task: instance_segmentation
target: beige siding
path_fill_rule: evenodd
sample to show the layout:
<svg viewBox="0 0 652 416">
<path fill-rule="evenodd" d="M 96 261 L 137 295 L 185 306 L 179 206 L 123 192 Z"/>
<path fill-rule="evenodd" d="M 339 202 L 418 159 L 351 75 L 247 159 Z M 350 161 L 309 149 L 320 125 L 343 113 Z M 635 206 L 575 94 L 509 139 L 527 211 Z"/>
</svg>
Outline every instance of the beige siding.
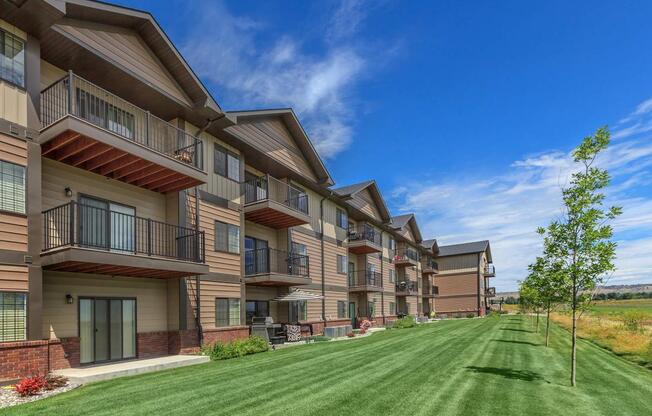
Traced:
<svg viewBox="0 0 652 416">
<path fill-rule="evenodd" d="M 394 295 L 390 293 L 384 293 L 383 297 L 384 305 L 384 310 L 385 316 L 396 315 L 396 299 Z M 395 309 L 394 314 L 390 314 L 390 303 L 394 303 L 395 305 Z"/>
<path fill-rule="evenodd" d="M 436 275 L 434 279 L 434 285 L 438 287 L 439 291 L 439 295 L 436 299 L 436 310 L 438 313 L 455 312 L 476 311 L 478 306 L 477 303 L 477 287 L 478 283 L 477 274 L 473 272 L 468 274 L 444 275 Z"/>
<path fill-rule="evenodd" d="M 382 221 L 380 215 L 378 208 L 374 202 L 369 189 L 365 189 L 357 194 L 349 202 L 353 207 L 372 217 L 378 221 Z"/>
<path fill-rule="evenodd" d="M 204 132 L 199 137 L 203 143 L 204 163 L 204 169 L 208 172 L 209 176 L 208 182 L 199 186 L 201 190 L 228 200 L 237 204 L 244 203 L 241 199 L 241 187 L 240 183 L 219 175 L 215 173 L 214 158 L 214 152 L 216 144 L 236 154 L 241 155 L 239 150 L 225 143 L 208 133 Z M 193 135 L 200 129 L 186 122 L 185 127 L 187 132 Z M 241 178 L 242 182 L 245 179 Z M 241 157 L 241 164 L 243 162 Z"/>
<path fill-rule="evenodd" d="M 61 79 L 65 76 L 67 72 L 63 69 L 55 66 L 44 60 L 41 60 L 41 90 L 42 90 L 53 84 L 57 81 Z"/>
<path fill-rule="evenodd" d="M 0 213 L 0 250 L 27 251 L 27 217 L 11 215 Z"/>
<path fill-rule="evenodd" d="M 80 194 L 101 198 L 135 207 L 137 216 L 165 222 L 167 218 L 165 195 L 113 180 L 108 180 L 103 176 L 72 167 L 65 164 L 47 159 L 43 159 L 42 172 L 42 205 L 44 210 L 67 203 L 71 200 L 77 201 Z M 71 198 L 66 196 L 64 189 L 69 186 L 74 194 Z"/>
<path fill-rule="evenodd" d="M 211 272 L 241 276 L 241 269 L 240 254 L 234 254 L 216 251 L 215 248 L 215 221 L 219 221 L 240 226 L 240 213 L 231 209 L 222 208 L 200 200 L 200 229 L 205 231 L 206 255 L 206 261 L 210 268 Z M 241 246 L 241 251 L 245 249 Z M 241 229 L 241 233 L 245 231 Z"/>
<path fill-rule="evenodd" d="M 326 320 L 331 320 L 344 319 L 348 318 L 348 296 L 347 292 L 343 291 L 325 291 L 325 314 Z M 347 314 L 345 318 L 338 318 L 338 314 L 337 305 L 338 301 L 344 301 L 346 304 L 346 312 Z"/>
<path fill-rule="evenodd" d="M 0 291 L 19 291 L 24 292 L 28 290 L 28 267 L 24 266 L 8 265 L 0 264 Z"/>
<path fill-rule="evenodd" d="M 27 145 L 25 141 L 1 134 L 0 135 L 0 159 L 9 162 L 23 166 L 27 166 Z"/>
<path fill-rule="evenodd" d="M 227 130 L 232 134 L 240 138 L 285 166 L 311 181 L 316 182 L 316 176 L 294 142 L 289 132 L 282 122 L 277 118 L 252 120 L 241 120 L 238 125 L 230 127 Z"/>
<path fill-rule="evenodd" d="M 347 257 L 347 248 L 343 246 L 339 247 L 335 244 L 328 241 L 324 241 L 324 253 L 325 285 L 335 285 L 345 287 L 347 286 L 347 273 L 337 273 L 337 255 Z M 320 277 L 319 281 L 321 281 Z"/>
<path fill-rule="evenodd" d="M 465 272 L 469 272 L 477 270 L 478 259 L 477 258 L 477 254 L 470 254 L 466 255 L 443 257 L 436 258 L 437 263 L 438 263 L 440 275 L 445 274 Z"/>
<path fill-rule="evenodd" d="M 320 240 L 313 236 L 311 236 L 298 232 L 292 232 L 292 241 L 298 243 L 306 245 L 307 254 L 309 257 L 309 273 L 310 277 L 314 283 L 321 282 L 321 251 Z"/>
<path fill-rule="evenodd" d="M 43 279 L 43 336 L 49 338 L 78 337 L 78 307 L 79 297 L 89 296 L 106 297 L 135 297 L 137 301 L 137 333 L 142 333 L 168 330 L 168 294 L 166 280 L 160 279 L 129 278 L 100 276 L 87 274 L 44 272 Z M 74 299 L 74 304 L 66 304 L 65 299 L 67 294 L 71 294 Z"/>
<path fill-rule="evenodd" d="M 90 22 L 85 22 L 72 19 L 63 19 L 55 27 L 64 32 L 89 49 L 94 50 L 116 63 L 125 67 L 130 71 L 180 101 L 188 105 L 192 105 L 191 101 L 185 94 L 159 60 L 151 51 L 137 33 L 129 29 Z"/>
<path fill-rule="evenodd" d="M 216 316 L 216 298 L 232 298 L 241 299 L 241 288 L 240 284 L 234 284 L 202 280 L 200 294 L 201 302 L 200 313 L 202 325 L 205 328 L 215 328 Z"/>
<path fill-rule="evenodd" d="M 267 241 L 270 248 L 287 251 L 287 235 L 285 230 L 277 230 L 249 221 L 245 221 L 245 234 L 246 236 Z"/>
</svg>

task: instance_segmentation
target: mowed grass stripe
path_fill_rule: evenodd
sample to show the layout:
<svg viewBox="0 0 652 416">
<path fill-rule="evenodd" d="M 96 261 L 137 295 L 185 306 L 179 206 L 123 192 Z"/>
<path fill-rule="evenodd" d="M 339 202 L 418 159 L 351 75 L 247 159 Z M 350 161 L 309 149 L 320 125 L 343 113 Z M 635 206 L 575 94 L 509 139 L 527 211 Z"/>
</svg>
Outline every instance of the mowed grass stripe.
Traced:
<svg viewBox="0 0 652 416">
<path fill-rule="evenodd" d="M 443 321 L 413 329 L 380 332 L 370 337 L 343 342 L 325 343 L 286 349 L 247 357 L 94 384 L 50 399 L 6 410 L 3 414 L 27 415 L 49 413 L 61 415 L 93 414 L 98 415 L 167 414 L 254 415 L 395 414 L 482 415 L 491 413 L 541 415 L 556 413 L 603 415 L 649 415 L 649 399 L 652 395 L 652 373 L 584 341 L 580 342 L 578 388 L 568 387 L 569 335 L 557 326 L 552 327 L 551 348 L 544 348 L 543 330 L 537 334 L 527 317 L 511 316 L 497 318 Z"/>
</svg>

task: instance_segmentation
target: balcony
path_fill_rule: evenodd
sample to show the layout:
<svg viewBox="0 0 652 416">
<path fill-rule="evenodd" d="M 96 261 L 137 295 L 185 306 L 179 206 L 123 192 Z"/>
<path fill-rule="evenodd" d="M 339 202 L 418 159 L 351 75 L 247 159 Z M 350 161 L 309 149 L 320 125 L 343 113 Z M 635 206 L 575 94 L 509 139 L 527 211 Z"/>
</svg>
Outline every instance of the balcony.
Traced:
<svg viewBox="0 0 652 416">
<path fill-rule="evenodd" d="M 366 224 L 356 227 L 351 227 L 348 232 L 348 251 L 355 254 L 362 254 L 377 253 L 382 251 L 381 234 L 372 227 Z"/>
<path fill-rule="evenodd" d="M 349 288 L 349 292 L 378 292 L 382 291 L 382 275 L 378 272 L 370 270 L 362 270 L 358 271 L 349 271 L 348 282 Z"/>
<path fill-rule="evenodd" d="M 270 248 L 264 248 L 260 249 L 248 250 L 245 253 L 245 282 L 248 284 L 262 286 L 292 286 L 308 284 L 312 282 L 309 276 L 309 257 L 304 255 L 300 255 Z"/>
<path fill-rule="evenodd" d="M 205 246 L 204 232 L 88 205 L 72 202 L 42 212 L 43 234 L 42 265 L 45 270 L 114 275 L 137 277 L 172 278 L 204 274 L 208 273 L 208 266 L 204 264 Z"/>
<path fill-rule="evenodd" d="M 402 281 L 400 282 L 396 282 L 395 287 L 396 296 L 418 296 L 418 287 L 416 281 Z"/>
<path fill-rule="evenodd" d="M 207 173 L 203 171 L 203 148 L 200 140 L 169 123 L 70 72 L 67 76 L 41 91 L 41 119 L 43 126 L 39 139 L 43 156 L 72 166 L 150 190 L 163 193 L 180 191 L 206 182 L 208 178 Z"/>
<path fill-rule="evenodd" d="M 486 264 L 484 268 L 484 277 L 495 277 L 495 268 L 493 264 Z"/>
<path fill-rule="evenodd" d="M 275 229 L 287 228 L 308 223 L 310 219 L 308 211 L 309 203 L 308 195 L 299 189 L 268 175 L 262 177 L 251 179 L 244 182 L 244 195 L 245 203 L 244 207 L 245 219 Z"/>
<path fill-rule="evenodd" d="M 496 288 L 494 287 L 488 287 L 485 292 L 485 296 L 489 298 L 492 298 L 496 296 Z"/>
<path fill-rule="evenodd" d="M 418 265 L 419 257 L 417 251 L 413 249 L 407 248 L 409 249 L 398 249 L 395 254 L 393 258 L 393 262 L 396 267 L 410 267 Z"/>
<path fill-rule="evenodd" d="M 431 259 L 427 259 L 427 260 L 422 261 L 422 275 L 432 275 L 437 274 L 439 273 L 438 266 L 437 262 L 436 262 Z"/>
<path fill-rule="evenodd" d="M 424 284 L 422 288 L 422 297 L 427 298 L 432 298 L 439 294 L 438 291 L 438 287 L 430 284 Z"/>
</svg>

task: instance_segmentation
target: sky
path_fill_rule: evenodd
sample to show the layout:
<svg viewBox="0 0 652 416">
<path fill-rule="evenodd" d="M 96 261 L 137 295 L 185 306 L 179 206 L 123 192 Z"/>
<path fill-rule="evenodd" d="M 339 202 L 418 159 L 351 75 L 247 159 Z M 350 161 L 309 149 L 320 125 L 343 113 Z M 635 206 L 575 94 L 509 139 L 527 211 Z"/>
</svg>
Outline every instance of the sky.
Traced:
<svg viewBox="0 0 652 416">
<path fill-rule="evenodd" d="M 569 154 L 580 140 L 606 124 L 612 132 L 612 145 L 597 163 L 611 172 L 614 181 L 607 191 L 608 203 L 621 205 L 625 213 L 614 223 L 618 271 L 609 277 L 608 284 L 652 283 L 652 57 L 650 52 L 652 1 L 555 1 L 537 2 L 340 0 L 302 1 L 208 1 L 121 0 L 117 3 L 151 12 L 223 108 L 227 110 L 293 107 L 339 186 L 375 178 L 393 214 L 415 212 L 424 238 L 437 238 L 440 245 L 489 239 L 497 272 L 493 285 L 500 291 L 515 290 L 542 246 L 535 230 L 560 214 L 560 194 L 574 168 Z"/>
</svg>

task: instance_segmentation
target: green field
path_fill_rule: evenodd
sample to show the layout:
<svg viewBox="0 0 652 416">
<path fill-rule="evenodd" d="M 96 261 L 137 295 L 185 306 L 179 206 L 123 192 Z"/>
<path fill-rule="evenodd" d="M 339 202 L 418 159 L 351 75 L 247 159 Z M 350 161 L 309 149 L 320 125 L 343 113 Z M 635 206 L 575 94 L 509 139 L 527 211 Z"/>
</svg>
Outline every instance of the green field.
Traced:
<svg viewBox="0 0 652 416">
<path fill-rule="evenodd" d="M 614 315 L 632 311 L 639 312 L 649 315 L 652 320 L 652 299 L 632 299 L 630 300 L 615 300 L 597 301 L 589 307 L 592 313 L 599 314 L 612 314 Z"/>
<path fill-rule="evenodd" d="M 384 331 L 358 340 L 314 344 L 174 370 L 93 384 L 59 396 L 8 410 L 3 413 L 23 416 L 41 414 L 64 415 L 206 414 L 215 415 L 371 415 L 540 415 L 561 414 L 584 415 L 650 415 L 652 391 L 652 372 L 626 361 L 587 341 L 579 342 L 578 387 L 571 388 L 568 381 L 569 339 L 567 332 L 555 326 L 552 331 L 551 348 L 542 347 L 542 335 L 534 333 L 527 317 L 508 315 L 497 318 L 443 321 L 413 329 Z"/>
</svg>

